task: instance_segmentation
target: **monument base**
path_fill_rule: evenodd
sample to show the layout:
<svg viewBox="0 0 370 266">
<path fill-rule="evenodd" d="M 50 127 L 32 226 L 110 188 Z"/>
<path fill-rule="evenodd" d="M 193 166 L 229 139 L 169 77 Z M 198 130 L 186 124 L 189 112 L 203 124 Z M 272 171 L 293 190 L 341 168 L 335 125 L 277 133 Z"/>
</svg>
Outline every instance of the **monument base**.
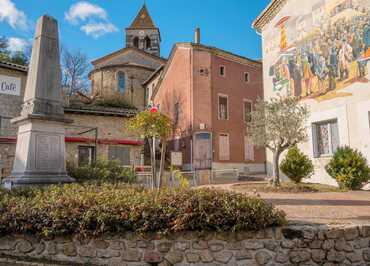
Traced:
<svg viewBox="0 0 370 266">
<path fill-rule="evenodd" d="M 13 170 L 10 176 L 3 181 L 3 187 L 10 189 L 19 187 L 38 186 L 67 183 L 75 182 L 73 178 L 69 177 L 66 171 L 65 158 L 65 129 L 64 125 L 66 121 L 61 118 L 56 119 L 52 118 L 49 120 L 42 116 L 28 116 L 14 119 L 19 126 L 16 148 L 16 156 L 14 161 Z"/>
<path fill-rule="evenodd" d="M 11 175 L 11 177 L 4 179 L 2 183 L 2 187 L 8 189 L 21 188 L 37 186 L 44 186 L 56 184 L 60 184 L 71 183 L 75 182 L 75 179 L 74 179 L 66 174 L 68 173 L 62 174 L 64 175 L 58 174 L 53 175 L 49 173 L 48 175 L 42 174 L 37 175 L 34 173 L 28 175 L 26 174 L 15 175 Z"/>
</svg>

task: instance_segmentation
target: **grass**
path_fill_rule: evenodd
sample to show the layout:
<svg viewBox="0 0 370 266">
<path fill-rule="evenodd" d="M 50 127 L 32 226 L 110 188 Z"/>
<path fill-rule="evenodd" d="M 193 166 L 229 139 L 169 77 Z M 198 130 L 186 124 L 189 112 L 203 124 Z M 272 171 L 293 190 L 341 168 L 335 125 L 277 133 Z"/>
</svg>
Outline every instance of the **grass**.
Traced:
<svg viewBox="0 0 370 266">
<path fill-rule="evenodd" d="M 250 182 L 252 183 L 240 184 L 234 185 L 232 188 L 238 192 L 250 192 L 273 193 L 308 193 L 331 192 L 345 192 L 347 191 L 340 188 L 328 185 L 308 183 L 304 183 L 296 184 L 292 182 L 282 182 L 280 187 L 274 187 L 269 184 L 265 182 Z"/>
</svg>

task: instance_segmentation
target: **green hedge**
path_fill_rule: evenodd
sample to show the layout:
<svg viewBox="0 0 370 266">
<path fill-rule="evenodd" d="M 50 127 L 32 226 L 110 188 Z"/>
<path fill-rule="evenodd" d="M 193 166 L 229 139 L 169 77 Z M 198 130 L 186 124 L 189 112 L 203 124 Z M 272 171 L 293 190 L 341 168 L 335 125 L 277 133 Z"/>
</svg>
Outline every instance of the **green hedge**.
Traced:
<svg viewBox="0 0 370 266">
<path fill-rule="evenodd" d="M 267 227 L 280 225 L 285 223 L 285 214 L 259 198 L 251 198 L 241 194 L 204 189 L 194 190 L 162 190 L 158 192 L 130 186 L 105 184 L 101 186 L 71 184 L 62 186 L 55 186 L 42 190 L 38 189 L 14 192 L 0 191 L 0 235 L 15 233 L 24 234 L 37 234 L 43 236 L 51 236 L 75 234 L 85 236 L 96 236 L 106 233 L 136 232 L 141 233 L 158 232 L 165 233 L 181 231 L 226 231 L 259 230 Z"/>
<path fill-rule="evenodd" d="M 136 180 L 136 176 L 135 172 L 132 168 L 124 167 L 116 160 L 106 160 L 99 158 L 94 162 L 90 165 L 83 165 L 78 167 L 70 163 L 67 163 L 67 170 L 69 175 L 74 178 L 79 182 L 93 181 L 100 182 L 108 182 L 115 183 L 119 182 L 130 183 L 134 183 Z"/>
</svg>

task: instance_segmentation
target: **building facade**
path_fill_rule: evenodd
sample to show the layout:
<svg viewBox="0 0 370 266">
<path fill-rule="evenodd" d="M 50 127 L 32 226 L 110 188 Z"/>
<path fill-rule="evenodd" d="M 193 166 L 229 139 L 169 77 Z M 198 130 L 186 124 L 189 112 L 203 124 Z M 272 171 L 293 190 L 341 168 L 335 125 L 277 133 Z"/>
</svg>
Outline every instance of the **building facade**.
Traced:
<svg viewBox="0 0 370 266">
<path fill-rule="evenodd" d="M 172 51 L 168 62 L 159 75 L 153 75 L 152 81 L 147 81 L 146 85 L 149 91 L 153 91 L 151 98 L 155 104 L 159 106 L 161 112 L 169 116 L 174 121 L 174 132 L 171 138 L 170 152 L 181 152 L 183 168 L 187 170 L 237 168 L 243 172 L 256 172 L 260 173 L 265 171 L 265 155 L 263 150 L 255 149 L 246 136 L 245 127 L 253 104 L 259 97 L 263 97 L 262 84 L 262 67 L 261 63 L 215 48 L 196 43 L 177 43 Z"/>
<path fill-rule="evenodd" d="M 96 157 L 111 160 L 118 160 L 123 166 L 137 166 L 143 164 L 143 141 L 139 138 L 128 131 L 125 124 L 128 119 L 136 114 L 135 110 L 119 108 L 110 108 L 73 102 L 65 106 L 64 110 L 66 118 L 73 120 L 73 124 L 65 125 L 66 135 L 65 139 L 66 145 L 66 162 L 76 166 L 93 162 Z M 23 66 L 0 62 L 0 160 L 0 178 L 4 178 L 10 175 L 12 169 L 15 156 L 15 151 L 17 139 L 17 127 L 11 124 L 10 120 L 20 115 L 22 105 L 23 101 L 27 76 L 27 68 Z"/>
<path fill-rule="evenodd" d="M 17 128 L 10 124 L 10 120 L 20 114 L 23 101 L 23 98 L 27 76 L 27 67 L 0 61 L 0 177 L 4 177 L 8 175 L 12 167 L 14 159 L 15 151 L 14 137 L 17 131 Z"/>
<path fill-rule="evenodd" d="M 328 176 L 325 170 L 325 166 L 339 146 L 349 146 L 360 150 L 370 162 L 370 0 L 316 0 L 310 1 L 288 0 L 274 0 L 255 21 L 253 25 L 262 37 L 264 94 L 266 100 L 279 94 L 300 97 L 302 104 L 309 106 L 310 115 L 307 125 L 309 140 L 300 145 L 301 150 L 313 159 L 316 174 L 308 181 L 336 185 L 335 180 Z M 267 171 L 271 173 L 272 154 L 267 153 Z"/>
<path fill-rule="evenodd" d="M 160 41 L 161 41 L 159 28 L 156 27 L 145 5 L 144 5 L 130 26 L 125 30 L 126 34 L 126 43 L 125 47 L 119 50 L 92 61 L 93 69 L 88 76 L 91 81 L 92 94 L 104 97 L 120 97 L 128 104 L 141 110 L 145 108 L 147 100 L 145 90 L 142 84 L 157 69 L 167 62 L 165 59 L 160 57 Z"/>
</svg>

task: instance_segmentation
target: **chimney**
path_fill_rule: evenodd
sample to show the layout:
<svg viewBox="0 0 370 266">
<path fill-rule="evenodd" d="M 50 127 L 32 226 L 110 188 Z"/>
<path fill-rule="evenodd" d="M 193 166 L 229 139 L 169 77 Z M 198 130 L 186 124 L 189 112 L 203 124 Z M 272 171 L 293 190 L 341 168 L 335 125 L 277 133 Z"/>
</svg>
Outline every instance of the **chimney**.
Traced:
<svg viewBox="0 0 370 266">
<path fill-rule="evenodd" d="M 200 44 L 200 37 L 201 39 L 200 33 L 200 29 L 198 26 L 195 31 L 195 33 L 194 40 L 195 44 Z"/>
</svg>

